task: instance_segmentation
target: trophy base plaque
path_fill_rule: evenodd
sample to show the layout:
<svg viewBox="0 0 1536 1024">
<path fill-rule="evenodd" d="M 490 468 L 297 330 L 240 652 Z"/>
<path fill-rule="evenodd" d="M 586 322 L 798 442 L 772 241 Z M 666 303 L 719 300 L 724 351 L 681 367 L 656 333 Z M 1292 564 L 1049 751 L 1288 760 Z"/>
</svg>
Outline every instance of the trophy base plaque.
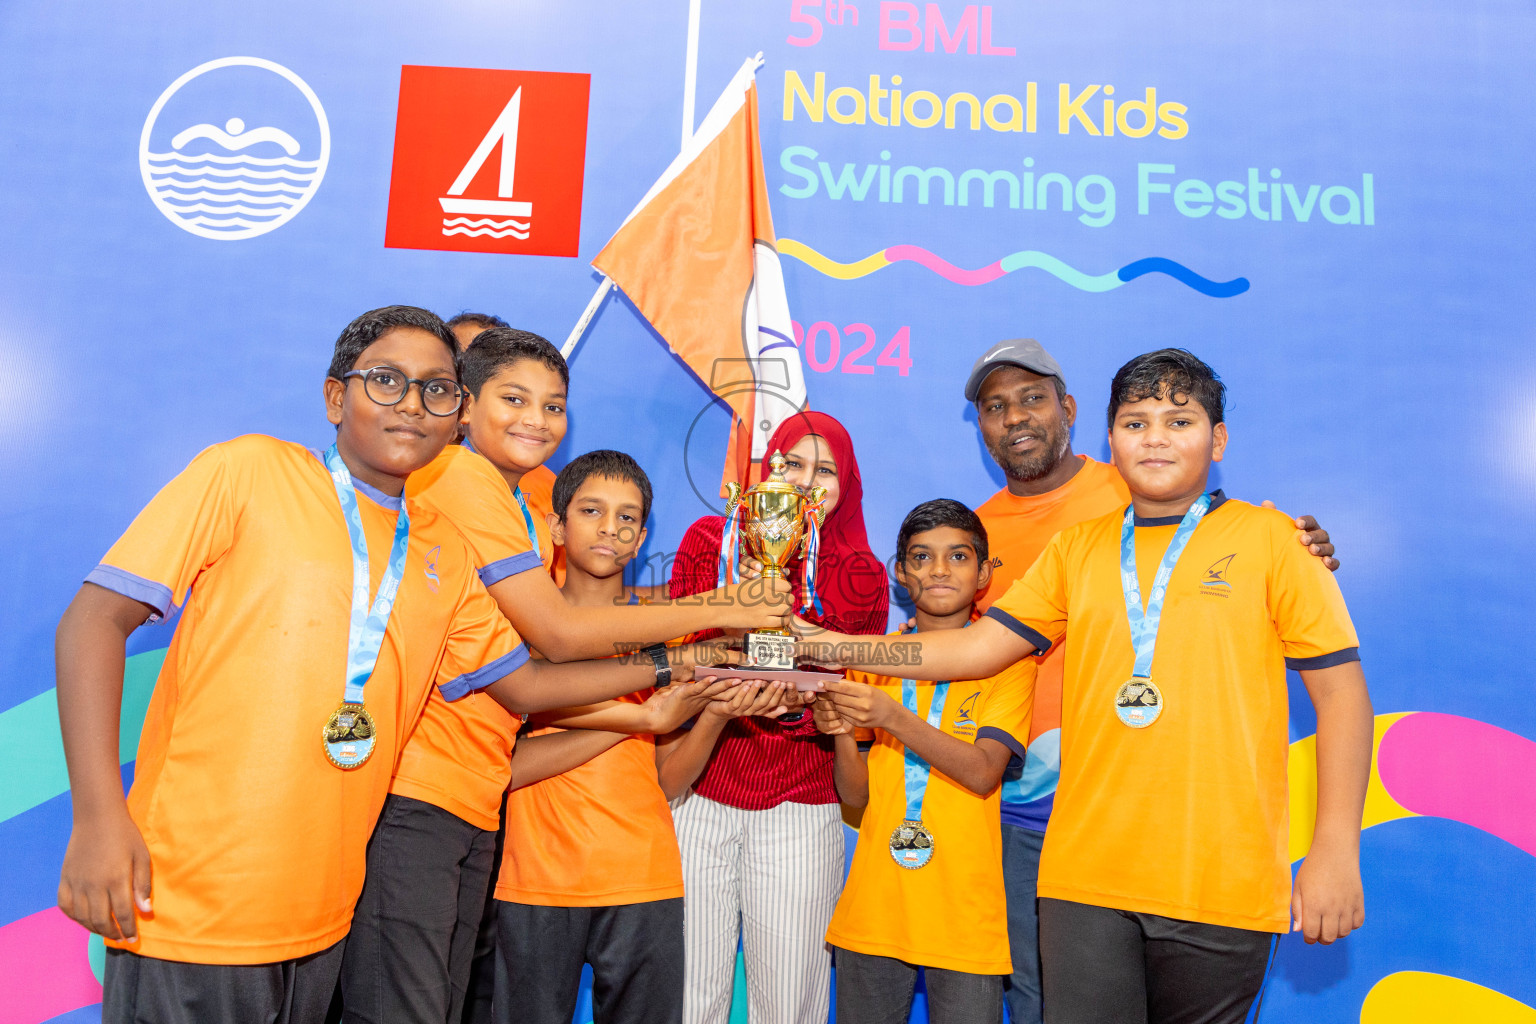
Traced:
<svg viewBox="0 0 1536 1024">
<path fill-rule="evenodd" d="M 727 666 L 699 670 L 702 678 L 749 679 L 790 683 L 800 692 L 824 692 L 826 682 L 843 678 L 840 673 L 802 670 L 774 670 Z"/>
<path fill-rule="evenodd" d="M 780 671 L 792 671 L 795 667 L 795 637 L 787 632 L 767 631 L 752 631 L 744 635 L 744 657 L 741 667 Z"/>
</svg>

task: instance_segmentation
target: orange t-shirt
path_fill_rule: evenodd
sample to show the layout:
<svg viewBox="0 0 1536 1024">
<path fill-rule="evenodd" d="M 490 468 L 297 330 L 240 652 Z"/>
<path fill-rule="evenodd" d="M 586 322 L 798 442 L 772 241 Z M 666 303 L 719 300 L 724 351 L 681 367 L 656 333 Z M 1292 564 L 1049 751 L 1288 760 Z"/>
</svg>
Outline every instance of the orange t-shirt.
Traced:
<svg viewBox="0 0 1536 1024">
<path fill-rule="evenodd" d="M 1062 530 L 1123 508 L 1131 501 L 1128 489 L 1115 467 L 1080 454 L 1081 468 L 1067 483 L 1042 495 L 1018 496 L 1004 488 L 976 510 L 988 533 L 989 550 L 996 566 L 989 587 L 977 597 L 978 609 L 983 612 L 1029 569 L 1054 535 Z M 1059 778 L 1059 755 L 1064 644 L 1057 644 L 1044 658 L 1030 660 L 1037 671 L 1029 750 L 1022 772 L 1011 771 L 1003 786 L 1002 818 L 1005 823 L 1045 831 Z"/>
<path fill-rule="evenodd" d="M 488 832 L 499 828 L 501 801 L 510 780 L 510 756 L 521 721 L 485 693 L 473 693 L 451 702 L 434 693 L 401 754 L 390 792 L 438 806 Z M 439 513 L 457 527 L 471 551 L 481 582 L 487 587 L 524 571 L 546 569 L 530 543 L 525 517 L 510 488 L 492 463 L 468 446 L 450 445 L 428 466 L 409 477 L 406 490 L 412 500 Z M 529 500 L 540 553 L 551 551 L 546 521 Z"/>
<path fill-rule="evenodd" d="M 1061 780 L 1041 859 L 1038 895 L 1222 926 L 1281 932 L 1288 928 L 1291 877 L 1288 850 L 1288 736 L 1287 669 L 1323 668 L 1358 659 L 1358 641 L 1338 586 L 1321 562 L 1295 541 L 1295 525 L 1284 513 L 1224 499 L 1219 494 L 1210 511 L 1194 531 L 1169 581 L 1150 675 L 1165 698 L 1160 718 L 1142 730 L 1122 725 L 1113 706 L 1118 688 L 1131 677 L 1135 659 L 1120 578 L 1121 511 L 1058 533 L 1024 579 L 1016 583 L 987 613 L 1012 628 L 1032 630 L 1051 641 L 1067 638 L 1062 711 Z M 1180 518 L 1139 520 L 1134 537 L 1143 603 Z"/>
<path fill-rule="evenodd" d="M 827 932 L 827 941 L 838 947 L 927 966 L 977 974 L 1011 973 L 1003 876 L 999 803 L 1001 786 L 981 797 L 933 769 L 930 774 L 920 816 L 934 836 L 933 860 L 915 871 L 898 866 L 889 853 L 889 838 L 906 817 L 905 745 L 878 729 L 868 759 L 869 795 L 850 872 Z M 941 715 L 940 731 L 968 741 L 990 737 L 1022 755 L 1029 726 L 1033 672 L 1027 662 L 1019 662 L 988 680 L 951 682 Z M 880 687 L 899 703 L 903 682 L 898 678 L 851 672 L 848 678 Z M 924 681 L 916 685 L 916 714 L 926 721 L 936 687 Z"/>
<path fill-rule="evenodd" d="M 403 579 L 364 698 L 377 728 L 376 750 L 365 764 L 351 772 L 334 768 L 322 750 L 322 727 L 343 698 L 353 580 L 351 545 L 331 476 L 317 455 L 298 445 L 254 434 L 206 449 L 150 502 L 87 580 L 151 605 L 163 616 L 175 601 L 187 602 L 150 701 L 128 804 L 152 857 L 154 914 L 138 919 L 139 941 L 124 947 L 157 959 L 218 964 L 266 964 L 323 950 L 346 936 L 363 880 L 367 844 L 384 799 L 398 752 L 435 685 L 452 696 L 502 677 L 526 661 L 528 652 L 486 592 L 457 529 L 430 509 L 410 501 L 411 530 Z M 358 481 L 359 509 L 368 544 L 372 589 L 376 591 L 388 564 L 399 502 Z"/>
<path fill-rule="evenodd" d="M 519 485 L 533 515 L 539 537 L 540 553 L 546 567 L 557 584 L 563 584 L 565 575 L 565 557 L 563 548 L 553 546 L 548 537 L 547 516 L 553 513 L 552 492 L 556 474 L 543 464 L 523 476 Z"/>
<path fill-rule="evenodd" d="M 506 840 L 494 895 L 500 901 L 534 905 L 576 907 L 625 905 L 683 896 L 682 864 L 670 809 L 658 781 L 653 736 L 633 735 L 573 770 L 510 792 L 506 803 Z M 650 688 L 620 699 L 640 704 L 653 692 Z"/>
</svg>

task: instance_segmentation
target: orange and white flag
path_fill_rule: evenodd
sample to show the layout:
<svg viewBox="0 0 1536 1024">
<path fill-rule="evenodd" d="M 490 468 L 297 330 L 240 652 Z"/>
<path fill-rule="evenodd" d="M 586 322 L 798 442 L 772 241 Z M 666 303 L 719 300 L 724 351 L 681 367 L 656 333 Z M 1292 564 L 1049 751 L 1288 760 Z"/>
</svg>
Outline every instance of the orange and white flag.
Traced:
<svg viewBox="0 0 1536 1024">
<path fill-rule="evenodd" d="M 733 418 L 722 481 L 753 482 L 770 436 L 784 420 L 806 407 L 806 392 L 799 351 L 795 344 L 769 206 L 759 135 L 755 70 L 762 64 L 760 56 L 745 61 L 687 144 L 596 257 L 592 264 L 620 287 L 670 347 L 731 410 Z"/>
</svg>

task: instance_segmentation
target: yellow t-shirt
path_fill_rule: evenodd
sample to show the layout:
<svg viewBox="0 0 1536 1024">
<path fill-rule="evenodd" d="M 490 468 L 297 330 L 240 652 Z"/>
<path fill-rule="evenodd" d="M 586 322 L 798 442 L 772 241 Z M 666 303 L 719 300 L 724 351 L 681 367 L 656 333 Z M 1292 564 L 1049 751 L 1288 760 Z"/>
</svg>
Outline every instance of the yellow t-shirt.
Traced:
<svg viewBox="0 0 1536 1024">
<path fill-rule="evenodd" d="M 1000 786 L 981 797 L 932 769 L 920 814 L 934 838 L 932 861 L 916 870 L 901 867 L 890 857 L 890 835 L 906 818 L 905 745 L 878 729 L 868 759 L 869 793 L 852 866 L 827 933 L 827 941 L 837 947 L 927 966 L 977 974 L 1007 974 L 1012 971 L 1008 943 L 999 810 Z M 939 726 L 944 733 L 972 742 L 983 737 L 1002 742 L 1021 758 L 1026 748 L 1034 674 L 1032 666 L 1022 662 L 987 680 L 951 682 Z M 848 678 L 878 686 L 899 702 L 903 682 L 898 678 L 851 672 Z M 936 687 L 932 682 L 916 684 L 916 714 L 926 722 Z"/>
<path fill-rule="evenodd" d="M 138 942 L 118 945 L 158 959 L 213 964 L 266 964 L 318 952 L 346 936 L 363 880 L 367 847 L 399 752 L 434 688 L 455 696 L 509 674 L 527 660 L 526 649 L 477 578 L 471 556 L 453 523 L 409 498 L 410 534 L 403 576 L 364 699 L 377 729 L 376 748 L 366 764 L 346 772 L 333 767 L 322 750 L 322 727 L 343 698 L 353 581 L 352 547 L 331 477 L 318 455 L 298 445 L 252 434 L 205 450 L 148 504 L 87 580 L 153 606 L 163 616 L 175 601 L 186 603 L 149 703 L 128 808 L 148 847 L 153 875 L 154 914 L 138 917 Z M 386 570 L 400 503 L 355 480 L 374 594 Z"/>
<path fill-rule="evenodd" d="M 1080 470 L 1065 484 L 1041 495 L 1020 496 L 1003 489 L 975 510 L 986 529 L 994 571 L 987 589 L 977 596 L 976 606 L 983 612 L 1029 569 L 1051 538 L 1061 530 L 1118 509 L 1122 511 L 1131 498 L 1126 485 L 1115 467 L 1079 454 Z M 1003 822 L 1042 832 L 1046 829 L 1058 780 L 1055 752 L 1059 747 L 1061 694 L 1066 645 L 1057 643 L 1044 658 L 1030 659 L 1037 671 L 1032 710 L 1030 738 L 1032 761 L 1022 778 L 1004 781 L 1002 808 Z"/>
<path fill-rule="evenodd" d="M 1028 572 L 987 613 L 1023 634 L 1067 643 L 1062 703 L 1061 778 L 1039 868 L 1039 896 L 1218 925 L 1281 932 L 1288 928 L 1290 889 L 1287 774 L 1288 720 L 1286 669 L 1322 668 L 1358 659 L 1358 641 L 1338 586 L 1321 562 L 1295 541 L 1295 524 L 1281 512 L 1226 499 L 1218 492 L 1211 510 L 1193 533 L 1169 581 L 1151 674 L 1165 701 L 1160 718 L 1143 730 L 1123 726 L 1115 713 L 1115 693 L 1131 676 L 1135 660 L 1120 577 L 1122 510 L 1062 531 Z M 1144 602 L 1180 517 L 1136 521 L 1135 540 L 1138 577 Z"/>
</svg>

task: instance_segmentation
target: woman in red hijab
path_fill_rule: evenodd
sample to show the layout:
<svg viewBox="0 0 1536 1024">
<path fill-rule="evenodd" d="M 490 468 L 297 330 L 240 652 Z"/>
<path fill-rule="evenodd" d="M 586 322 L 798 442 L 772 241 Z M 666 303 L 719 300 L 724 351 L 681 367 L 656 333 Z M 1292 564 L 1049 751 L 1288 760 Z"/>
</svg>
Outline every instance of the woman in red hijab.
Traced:
<svg viewBox="0 0 1536 1024">
<path fill-rule="evenodd" d="M 685 887 L 685 1024 L 715 1024 L 729 1017 L 738 936 L 744 949 L 750 1017 L 754 1024 L 789 1024 L 827 1020 L 831 963 L 824 936 L 843 880 L 845 845 L 833 774 L 833 748 L 816 730 L 809 712 L 778 718 L 735 718 L 728 723 L 693 786 L 673 811 L 683 856 Z M 771 439 L 762 469 L 766 479 L 772 454 L 781 450 L 786 459 L 785 479 L 802 487 L 822 486 L 828 489 L 815 582 L 820 608 L 802 612 L 802 617 L 844 633 L 884 634 L 888 623 L 889 587 L 884 565 L 868 547 L 862 507 L 863 487 L 851 440 L 840 422 L 825 413 L 803 412 L 783 424 Z M 675 599 L 717 587 L 724 517 L 712 516 L 695 521 L 683 539 L 670 576 L 670 596 Z M 803 598 L 804 571 L 798 559 L 786 568 L 799 604 Z M 742 573 L 753 575 L 757 564 L 743 559 Z"/>
</svg>

